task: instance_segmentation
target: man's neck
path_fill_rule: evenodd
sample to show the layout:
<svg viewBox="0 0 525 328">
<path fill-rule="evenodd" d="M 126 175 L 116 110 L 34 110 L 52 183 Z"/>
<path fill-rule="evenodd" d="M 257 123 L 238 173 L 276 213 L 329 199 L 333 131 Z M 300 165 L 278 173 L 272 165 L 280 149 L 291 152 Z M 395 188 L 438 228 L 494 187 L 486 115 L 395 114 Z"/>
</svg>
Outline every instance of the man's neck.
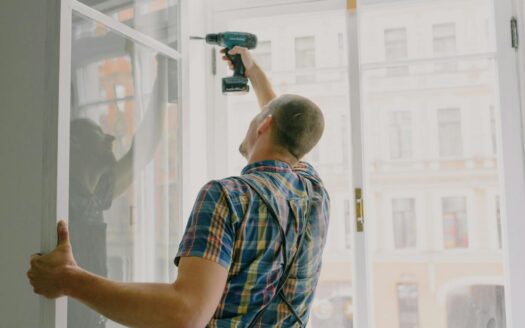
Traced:
<svg viewBox="0 0 525 328">
<path fill-rule="evenodd" d="M 293 156 L 289 155 L 287 155 L 275 152 L 268 153 L 258 152 L 259 153 L 254 153 L 248 160 L 248 165 L 258 162 L 267 160 L 271 160 L 284 162 L 286 163 L 292 167 L 298 162 Z"/>
</svg>

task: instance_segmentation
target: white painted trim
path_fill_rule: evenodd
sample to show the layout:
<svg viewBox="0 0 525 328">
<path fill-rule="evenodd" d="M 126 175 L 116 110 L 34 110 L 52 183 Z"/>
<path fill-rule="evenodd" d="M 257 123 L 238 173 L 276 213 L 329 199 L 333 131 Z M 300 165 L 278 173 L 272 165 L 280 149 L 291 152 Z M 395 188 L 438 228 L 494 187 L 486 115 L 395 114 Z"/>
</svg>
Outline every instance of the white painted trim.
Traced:
<svg viewBox="0 0 525 328">
<path fill-rule="evenodd" d="M 520 80 L 519 78 L 520 86 L 520 91 L 521 99 L 525 99 L 525 46 L 524 42 L 525 30 L 525 2 L 522 0 L 514 0 L 515 8 L 515 16 L 518 17 L 518 27 L 519 31 L 520 45 L 518 51 L 518 61 Z M 522 106 L 521 110 L 523 135 L 523 147 L 525 152 L 525 108 Z"/>
<path fill-rule="evenodd" d="M 517 53 L 511 46 L 511 37 L 510 20 L 515 13 L 512 0 L 494 0 L 496 38 L 498 53 L 496 75 L 499 79 L 499 100 L 501 121 L 498 122 L 500 138 L 498 150 L 502 162 L 499 168 L 503 189 L 501 200 L 503 240 L 503 249 L 505 272 L 505 296 L 507 325 L 514 328 L 525 327 L 525 311 L 521 310 L 525 302 L 525 263 L 523 259 L 522 251 L 525 247 L 525 239 L 523 235 L 525 224 L 523 217 L 525 210 L 525 155 L 523 149 L 519 81 L 519 70 Z"/>
<path fill-rule="evenodd" d="M 144 45 L 176 60 L 182 59 L 181 53 L 165 44 L 131 27 L 113 19 L 110 17 L 76 0 L 71 0 L 72 9 L 76 12 L 91 19 L 96 21 L 134 41 Z"/>
<path fill-rule="evenodd" d="M 221 1 L 220 5 L 216 5 L 216 12 L 233 11 L 250 10 L 258 10 L 263 9 L 269 7 L 275 8 L 276 7 L 300 5 L 301 6 L 306 6 L 310 5 L 317 6 L 322 5 L 331 4 L 335 3 L 337 5 L 344 6 L 344 4 L 341 4 L 342 0 L 273 0 L 252 0 L 248 1 L 242 0 L 227 0 L 225 1 Z"/>
<path fill-rule="evenodd" d="M 352 285 L 354 297 L 354 311 L 353 324 L 360 328 L 374 327 L 372 295 L 373 286 L 372 281 L 372 267 L 368 265 L 369 260 L 367 251 L 371 244 L 367 243 L 369 234 L 367 230 L 374 226 L 366 221 L 368 215 L 366 191 L 364 184 L 365 171 L 364 167 L 363 130 L 364 117 L 361 108 L 361 94 L 362 96 L 359 51 L 359 23 L 358 12 L 347 11 L 347 18 L 348 68 L 349 78 L 351 145 L 352 176 L 350 190 L 353 199 L 355 188 L 362 188 L 364 203 L 364 232 L 356 232 L 356 225 L 352 224 L 353 247 L 352 268 Z M 355 211 L 355 203 L 351 202 L 352 221 L 356 222 Z M 359 1 L 356 8 L 360 8 Z"/>
<path fill-rule="evenodd" d="M 271 15 L 275 15 L 275 1 L 264 3 L 264 5 L 257 5 L 253 3 L 241 7 L 236 5 L 225 5 L 224 1 L 212 1 L 211 0 L 215 17 L 218 23 L 220 21 L 226 22 L 232 17 L 259 17 Z M 286 2 L 280 1 L 278 5 L 280 13 L 294 13 L 294 14 L 311 12 L 326 11 L 346 8 L 346 0 L 327 0 L 321 1 L 317 0 L 307 1 L 294 1 L 294 2 L 287 0 Z M 246 3 L 249 1 L 243 1 L 235 0 L 239 3 Z"/>
<path fill-rule="evenodd" d="M 60 25 L 59 81 L 58 123 L 57 154 L 57 198 L 56 202 L 57 216 L 57 220 L 63 219 L 68 223 L 69 209 L 69 183 L 70 129 L 71 84 L 71 58 L 72 46 L 71 42 L 72 32 L 72 13 L 71 0 L 61 0 Z M 67 298 L 64 297 L 56 300 L 55 305 L 55 328 L 67 328 Z"/>
<path fill-rule="evenodd" d="M 486 53 L 481 53 L 461 55 L 439 57 L 407 59 L 401 60 L 378 62 L 363 63 L 361 67 L 362 71 L 381 69 L 391 67 L 396 67 L 402 65 L 416 66 L 417 65 L 432 63 L 437 63 L 455 61 L 473 61 L 483 59 L 493 59 L 497 57 L 497 54 L 493 52 L 488 52 Z"/>
<path fill-rule="evenodd" d="M 180 47 L 183 59 L 178 62 L 179 82 L 178 84 L 179 88 L 178 92 L 179 98 L 177 123 L 178 121 L 178 137 L 179 139 L 177 152 L 178 168 L 178 174 L 180 178 L 180 183 L 178 184 L 177 191 L 179 195 L 179 207 L 178 214 L 180 218 L 177 237 L 181 241 L 185 230 L 186 220 L 191 210 L 192 202 L 191 196 L 186 192 L 182 191 L 189 189 L 189 181 L 191 166 L 189 153 L 192 148 L 190 143 L 191 139 L 188 127 L 191 127 L 188 113 L 190 109 L 190 92 L 189 88 L 190 74 L 189 31 L 190 32 L 188 19 L 190 10 L 189 9 L 190 4 L 185 0 L 181 0 L 179 10 L 180 27 L 179 31 Z"/>
</svg>

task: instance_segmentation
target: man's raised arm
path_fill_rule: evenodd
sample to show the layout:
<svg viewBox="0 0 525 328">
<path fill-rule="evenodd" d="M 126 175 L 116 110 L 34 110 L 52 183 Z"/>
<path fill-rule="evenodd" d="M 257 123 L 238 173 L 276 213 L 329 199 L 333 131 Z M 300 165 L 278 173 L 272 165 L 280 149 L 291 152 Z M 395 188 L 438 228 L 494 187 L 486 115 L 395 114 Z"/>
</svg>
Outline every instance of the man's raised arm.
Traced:
<svg viewBox="0 0 525 328">
<path fill-rule="evenodd" d="M 257 97 L 259 105 L 261 110 L 272 100 L 277 97 L 267 76 L 260 66 L 257 64 L 252 55 L 248 49 L 241 47 L 237 46 L 232 49 L 229 52 L 230 55 L 235 55 L 240 54 L 243 62 L 246 69 L 246 77 L 250 80 Z M 232 68 L 230 60 L 224 55 L 223 59 L 229 62 L 230 68 Z"/>
</svg>

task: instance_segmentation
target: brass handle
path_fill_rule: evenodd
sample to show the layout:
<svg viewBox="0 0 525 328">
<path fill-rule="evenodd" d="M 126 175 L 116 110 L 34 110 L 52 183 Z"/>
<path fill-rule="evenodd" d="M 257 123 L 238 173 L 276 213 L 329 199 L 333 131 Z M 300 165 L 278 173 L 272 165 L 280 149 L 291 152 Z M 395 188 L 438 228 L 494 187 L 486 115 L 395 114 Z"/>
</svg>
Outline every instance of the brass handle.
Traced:
<svg viewBox="0 0 525 328">
<path fill-rule="evenodd" d="M 355 195 L 356 227 L 356 232 L 363 232 L 364 230 L 364 210 L 362 194 L 362 189 L 360 188 L 356 188 L 355 191 Z"/>
</svg>

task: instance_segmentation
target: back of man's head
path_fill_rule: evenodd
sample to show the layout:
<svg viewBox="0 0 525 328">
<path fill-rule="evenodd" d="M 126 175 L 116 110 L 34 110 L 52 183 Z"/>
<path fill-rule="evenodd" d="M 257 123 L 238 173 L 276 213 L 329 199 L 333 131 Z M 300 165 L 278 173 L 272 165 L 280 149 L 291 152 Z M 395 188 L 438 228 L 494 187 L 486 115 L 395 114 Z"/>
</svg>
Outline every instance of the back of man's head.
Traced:
<svg viewBox="0 0 525 328">
<path fill-rule="evenodd" d="M 324 117 L 319 107 L 312 101 L 304 97 L 297 95 L 285 94 L 271 101 L 268 105 L 268 114 L 272 115 L 273 124 L 272 133 L 273 142 L 278 146 L 283 148 L 299 160 L 310 151 L 312 150 L 319 141 L 324 131 Z"/>
</svg>

